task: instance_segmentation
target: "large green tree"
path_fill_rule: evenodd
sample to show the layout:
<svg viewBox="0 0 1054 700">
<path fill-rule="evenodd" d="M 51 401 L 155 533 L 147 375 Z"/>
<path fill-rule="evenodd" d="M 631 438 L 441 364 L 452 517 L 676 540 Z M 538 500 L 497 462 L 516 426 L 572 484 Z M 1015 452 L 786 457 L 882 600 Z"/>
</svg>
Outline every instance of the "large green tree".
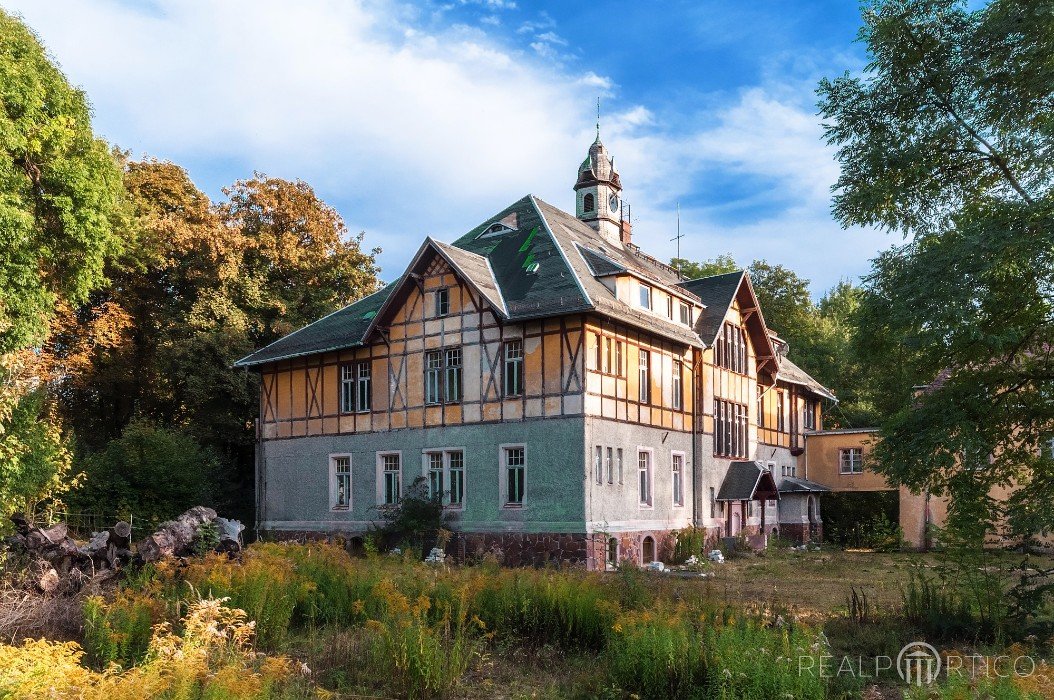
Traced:
<svg viewBox="0 0 1054 700">
<path fill-rule="evenodd" d="M 80 449 L 78 463 L 88 474 L 84 487 L 71 496 L 79 506 L 105 512 L 142 508 L 140 516 L 163 517 L 200 499 L 243 517 L 250 517 L 253 464 L 253 423 L 259 400 L 255 375 L 230 367 L 235 360 L 377 288 L 373 253 L 361 250 L 361 237 L 349 236 L 339 215 L 317 197 L 308 185 L 258 175 L 228 189 L 229 200 L 215 205 L 177 164 L 150 160 L 125 164 L 124 182 L 134 213 L 125 254 L 114 260 L 108 274 L 114 283 L 92 297 L 91 302 L 70 312 L 59 348 L 68 353 L 59 360 L 73 367 L 60 389 L 65 413 L 77 432 Z M 189 471 L 192 478 L 168 498 L 151 500 L 135 495 L 146 482 L 129 472 L 141 470 L 132 448 L 143 444 L 179 446 L 177 460 L 188 454 L 209 462 L 211 468 Z"/>
<path fill-rule="evenodd" d="M 872 425 L 877 418 L 868 373 L 864 370 L 855 345 L 860 289 L 845 280 L 827 292 L 817 305 L 813 300 L 809 291 L 810 281 L 783 265 L 755 260 L 747 269 L 768 326 L 788 342 L 793 359 L 820 382 L 834 391 L 840 401 L 829 413 L 825 423 L 831 427 L 860 427 Z M 710 260 L 698 262 L 675 258 L 670 262 L 685 278 L 692 279 L 731 272 L 742 269 L 731 254 L 724 254 Z"/>
<path fill-rule="evenodd" d="M 821 81 L 819 91 L 827 141 L 836 147 L 842 172 L 834 189 L 833 215 L 844 225 L 879 226 L 907 239 L 876 259 L 861 302 L 858 347 L 879 381 L 881 409 L 889 414 L 875 465 L 895 482 L 952 496 L 951 524 L 976 538 L 1000 522 L 1022 536 L 1054 529 L 1054 462 L 1042 446 L 1054 432 L 1054 101 L 1054 6 L 1047 2 L 996 0 L 978 9 L 954 0 L 878 0 L 865 5 L 860 37 L 870 56 L 863 73 Z M 989 498 L 992 487 L 1014 487 L 1015 495 L 1008 503 Z M 931 385 L 916 397 L 915 385 Z"/>
<path fill-rule="evenodd" d="M 55 308 L 63 301 L 80 303 L 104 281 L 104 265 L 120 248 L 124 211 L 120 169 L 106 144 L 93 134 L 88 104 L 83 93 L 70 85 L 30 30 L 19 20 L 0 10 L 0 258 L 0 516 L 16 508 L 28 509 L 68 481 L 63 478 L 69 460 L 65 444 L 45 395 L 38 388 L 50 379 L 35 350 L 45 341 Z"/>
</svg>

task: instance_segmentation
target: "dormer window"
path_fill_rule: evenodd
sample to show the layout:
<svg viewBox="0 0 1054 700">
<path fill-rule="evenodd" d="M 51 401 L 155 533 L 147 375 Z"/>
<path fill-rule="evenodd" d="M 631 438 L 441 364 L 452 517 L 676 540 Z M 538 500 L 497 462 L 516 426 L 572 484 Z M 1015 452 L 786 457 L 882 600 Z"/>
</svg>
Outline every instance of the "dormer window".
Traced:
<svg viewBox="0 0 1054 700">
<path fill-rule="evenodd" d="M 690 326 L 692 325 L 692 316 L 691 307 L 681 302 L 679 306 L 680 318 L 680 323 Z"/>
<path fill-rule="evenodd" d="M 639 284 L 639 300 L 641 308 L 652 309 L 652 288 L 644 284 Z"/>
<path fill-rule="evenodd" d="M 483 238 L 499 236 L 515 230 L 501 222 L 495 222 L 486 228 L 477 238 Z"/>
<path fill-rule="evenodd" d="M 583 198 L 583 213 L 593 212 L 596 208 L 594 195 L 591 193 L 586 193 Z"/>
</svg>

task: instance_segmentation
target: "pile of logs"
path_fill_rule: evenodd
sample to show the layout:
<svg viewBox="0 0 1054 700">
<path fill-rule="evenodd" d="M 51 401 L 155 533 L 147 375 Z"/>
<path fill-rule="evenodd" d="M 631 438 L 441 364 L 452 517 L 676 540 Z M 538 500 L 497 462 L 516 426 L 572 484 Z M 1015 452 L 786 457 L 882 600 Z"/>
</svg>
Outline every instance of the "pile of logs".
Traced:
<svg viewBox="0 0 1054 700">
<path fill-rule="evenodd" d="M 35 563 L 31 568 L 35 584 L 42 592 L 51 593 L 64 586 L 76 589 L 89 579 L 109 576 L 133 560 L 141 563 L 158 561 L 167 558 L 184 557 L 209 549 L 230 554 L 240 551 L 243 545 L 242 534 L 244 527 L 240 522 L 220 517 L 210 508 L 195 506 L 173 520 L 163 523 L 160 529 L 138 543 L 133 554 L 131 547 L 131 526 L 126 522 L 119 522 L 109 529 L 94 533 L 88 542 L 80 544 L 70 536 L 67 525 L 60 522 L 47 527 L 35 527 L 20 515 L 11 516 L 17 532 L 5 542 L 12 553 L 28 555 Z"/>
</svg>

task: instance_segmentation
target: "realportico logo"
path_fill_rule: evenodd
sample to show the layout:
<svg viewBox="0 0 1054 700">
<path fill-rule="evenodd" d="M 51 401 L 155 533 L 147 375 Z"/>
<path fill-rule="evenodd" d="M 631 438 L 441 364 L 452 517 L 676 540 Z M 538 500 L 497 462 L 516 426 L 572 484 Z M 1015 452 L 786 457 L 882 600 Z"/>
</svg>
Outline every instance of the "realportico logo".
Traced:
<svg viewBox="0 0 1054 700">
<path fill-rule="evenodd" d="M 986 677 L 991 678 L 1030 677 L 1037 671 L 1036 659 L 1027 655 L 1009 656 L 966 655 L 950 653 L 943 657 L 935 647 L 923 641 L 913 641 L 903 647 L 895 657 L 880 655 L 872 657 L 856 656 L 837 657 L 825 654 L 799 656 L 799 674 L 828 679 L 846 676 L 864 680 L 892 676 L 894 671 L 907 685 L 925 686 L 938 681 L 942 676 L 946 679 L 955 676 L 970 678 Z"/>
<path fill-rule="evenodd" d="M 942 659 L 936 648 L 925 642 L 914 641 L 904 646 L 896 657 L 896 671 L 906 683 L 919 686 L 928 685 L 938 678 L 942 667 Z"/>
</svg>

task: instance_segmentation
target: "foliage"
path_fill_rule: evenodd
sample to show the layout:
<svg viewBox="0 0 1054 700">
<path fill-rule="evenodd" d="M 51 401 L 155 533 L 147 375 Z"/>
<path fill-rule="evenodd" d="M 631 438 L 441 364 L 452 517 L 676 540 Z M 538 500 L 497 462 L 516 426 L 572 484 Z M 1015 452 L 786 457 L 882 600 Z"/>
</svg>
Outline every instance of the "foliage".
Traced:
<svg viewBox="0 0 1054 700">
<path fill-rule="evenodd" d="M 764 611 L 740 611 L 717 607 L 704 596 L 673 594 L 643 583 L 644 573 L 627 587 L 628 572 L 613 577 L 578 571 L 503 569 L 490 564 L 468 568 L 436 569 L 414 561 L 390 557 L 352 558 L 333 545 L 286 545 L 269 543 L 250 546 L 241 563 L 216 554 L 188 562 L 185 567 L 158 566 L 134 582 L 145 593 L 167 602 L 159 622 L 200 595 L 225 596 L 257 618 L 259 645 L 266 650 L 286 645 L 290 632 L 323 626 L 344 631 L 356 627 L 364 636 L 352 675 L 361 679 L 364 667 L 376 683 L 410 697 L 447 695 L 486 644 L 556 645 L 567 652 L 600 651 L 605 662 L 601 669 L 613 684 L 644 697 L 669 697 L 668 692 L 693 687 L 689 697 L 767 697 L 765 691 L 817 698 L 818 679 L 798 679 L 797 669 L 776 658 L 789 652 L 814 655 L 820 648 L 817 634 L 805 626 L 778 624 Z M 774 662 L 757 678 L 746 679 L 742 673 L 750 663 L 750 647 L 761 647 L 773 653 Z"/>
<path fill-rule="evenodd" d="M 58 391 L 64 416 L 79 438 L 79 459 L 89 464 L 130 428 L 141 423 L 157 424 L 192 437 L 216 462 L 208 473 L 195 469 L 199 490 L 210 492 L 215 503 L 231 514 L 250 519 L 243 493 L 253 482 L 253 419 L 259 407 L 256 375 L 231 368 L 236 359 L 376 289 L 374 252 L 361 251 L 361 236 L 349 236 L 337 212 L 319 200 L 308 185 L 259 175 L 229 187 L 227 202 L 214 203 L 193 184 L 185 170 L 172 163 L 149 160 L 125 163 L 124 184 L 133 211 L 125 252 L 106 269 L 114 283 L 92 296 L 89 304 L 69 308 L 58 318 L 56 338 L 49 348 L 55 364 L 66 368 Z"/>
<path fill-rule="evenodd" d="M 896 551 L 902 547 L 903 535 L 898 523 L 899 517 L 899 493 L 895 490 L 874 492 L 847 492 L 826 494 L 823 501 L 824 540 L 846 547 L 868 548 L 883 552 Z"/>
<path fill-rule="evenodd" d="M 678 531 L 676 534 L 673 558 L 673 563 L 682 564 L 692 556 L 703 558 L 707 532 L 705 528 L 697 528 L 693 526 Z"/>
<path fill-rule="evenodd" d="M 999 528 L 1020 539 L 1054 529 L 1054 459 L 1039 448 L 1054 431 L 1054 360 L 1049 347 L 1054 335 L 1054 227 L 1054 131 L 1050 127 L 1054 74 L 1050 70 L 1054 17 L 1047 3 L 1001 0 L 976 8 L 954 0 L 883 0 L 867 4 L 860 37 L 871 57 L 862 75 L 821 81 L 819 92 L 828 143 L 836 147 L 842 173 L 834 189 L 834 214 L 843 225 L 874 225 L 903 234 L 908 240 L 876 259 L 861 302 L 858 352 L 876 371 L 877 400 L 886 416 L 882 441 L 875 450 L 876 468 L 895 483 L 951 499 L 948 525 L 978 546 Z M 1012 489 L 1009 500 L 992 498 L 994 489 Z M 915 385 L 931 385 L 917 397 L 912 392 Z"/>
<path fill-rule="evenodd" d="M 193 551 L 197 556 L 202 556 L 215 550 L 220 542 L 220 531 L 214 522 L 207 522 L 199 526 L 199 527 L 192 544 Z"/>
<path fill-rule="evenodd" d="M 192 603 L 181 623 L 181 634 L 175 634 L 167 622 L 154 627 L 143 663 L 125 670 L 115 665 L 100 672 L 90 670 L 81 664 L 84 653 L 77 644 L 28 640 L 19 646 L 0 645 L 0 697 L 93 700 L 130 700 L 146 697 L 206 700 L 222 698 L 232 700 L 260 700 L 314 696 L 296 680 L 293 663 L 284 656 L 259 656 L 253 650 L 253 626 L 242 611 L 225 607 L 221 600 L 203 600 Z"/>
<path fill-rule="evenodd" d="M 426 477 L 417 477 L 401 496 L 397 504 L 389 506 L 377 507 L 382 524 L 378 530 L 379 538 L 390 547 L 407 545 L 423 558 L 426 553 L 425 549 L 433 546 L 440 531 L 446 531 L 448 527 L 448 518 L 444 513 L 442 498 L 443 494 L 429 494 L 429 486 Z"/>
<path fill-rule="evenodd" d="M 90 121 L 90 110 L 84 94 L 72 86 L 48 57 L 34 34 L 19 19 L 0 11 L 0 145 L 5 157 L 0 160 L 0 343 L 0 355 L 37 344 L 46 337 L 48 321 L 60 297 L 79 304 L 104 281 L 104 264 L 120 247 L 118 232 L 124 219 L 119 169 L 105 143 L 94 136 Z"/>
<path fill-rule="evenodd" d="M 121 437 L 110 442 L 103 451 L 86 455 L 81 462 L 86 483 L 71 499 L 76 506 L 87 511 L 104 513 L 131 512 L 135 518 L 153 526 L 173 517 L 195 505 L 213 503 L 213 498 L 207 487 L 217 466 L 217 460 L 191 437 L 177 430 L 162 428 L 143 421 L 133 421 Z"/>
<path fill-rule="evenodd" d="M 163 604 L 158 599 L 126 589 L 108 604 L 99 597 L 89 597 L 84 604 L 84 648 L 90 662 L 98 668 L 105 668 L 114 662 L 126 668 L 145 660 L 152 636 L 154 624 L 163 618 Z"/>
<path fill-rule="evenodd" d="M 54 506 L 63 495 L 76 485 L 76 480 L 70 472 L 71 458 L 67 440 L 55 420 L 54 407 L 48 400 L 43 390 L 37 389 L 21 396 L 4 419 L 0 419 L 0 518 L 5 519 L 17 511 L 31 516 L 41 503 L 47 501 Z M 0 367 L 0 383 L 4 370 Z"/>
<path fill-rule="evenodd" d="M 791 358 L 840 398 L 827 417 L 827 427 L 859 427 L 872 425 L 878 418 L 872 395 L 870 373 L 857 352 L 855 342 L 859 326 L 856 316 L 860 305 L 861 289 L 844 280 L 825 293 L 818 303 L 813 301 L 809 288 L 810 282 L 785 266 L 756 259 L 747 269 L 767 325 L 789 344 Z M 670 264 L 689 279 L 727 273 L 742 269 L 730 254 L 725 254 L 701 263 L 676 258 Z"/>
</svg>

